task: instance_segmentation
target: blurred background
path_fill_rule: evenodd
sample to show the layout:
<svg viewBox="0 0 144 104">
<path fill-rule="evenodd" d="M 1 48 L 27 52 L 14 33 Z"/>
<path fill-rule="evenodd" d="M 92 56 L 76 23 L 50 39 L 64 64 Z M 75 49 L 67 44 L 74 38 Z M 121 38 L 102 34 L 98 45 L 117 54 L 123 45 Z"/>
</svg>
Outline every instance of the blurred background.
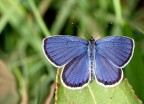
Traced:
<svg viewBox="0 0 144 104">
<path fill-rule="evenodd" d="M 83 33 L 93 36 L 99 33 L 98 37 L 103 37 L 112 35 L 127 36 L 132 37 L 135 41 L 135 51 L 132 59 L 128 65 L 124 69 L 124 75 L 128 80 L 132 87 L 137 97 L 143 101 L 144 101 L 144 0 L 80 0 L 0 0 L 0 104 L 53 104 L 54 102 L 55 81 L 57 69 L 49 63 L 44 55 L 42 48 L 42 41 L 44 37 L 55 35 L 64 35 L 64 34 L 68 35 L 77 36 L 85 39 L 89 39 Z M 75 23 L 84 33 L 79 31 L 72 23 Z M 109 28 L 104 29 L 109 23 L 113 23 L 107 27 Z"/>
</svg>

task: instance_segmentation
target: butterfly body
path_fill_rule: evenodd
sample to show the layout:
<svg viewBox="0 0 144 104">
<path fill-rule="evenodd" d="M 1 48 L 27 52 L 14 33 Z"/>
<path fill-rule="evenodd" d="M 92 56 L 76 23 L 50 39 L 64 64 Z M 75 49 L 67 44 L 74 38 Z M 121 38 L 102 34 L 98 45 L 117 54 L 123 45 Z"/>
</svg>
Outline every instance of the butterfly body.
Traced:
<svg viewBox="0 0 144 104">
<path fill-rule="evenodd" d="M 95 65 L 95 47 L 96 49 L 95 42 L 95 41 L 92 37 L 89 41 L 88 48 L 89 62 L 90 69 L 92 72 L 92 76 L 94 72 L 93 70 L 96 68 Z"/>
<path fill-rule="evenodd" d="M 85 40 L 74 36 L 52 36 L 54 37 L 49 37 L 44 39 L 43 42 L 43 49 L 45 54 L 48 59 L 54 66 L 59 67 L 63 66 L 63 68 L 61 74 L 61 80 L 64 86 L 71 89 L 80 89 L 86 86 L 91 80 L 92 74 L 95 78 L 97 83 L 105 87 L 113 87 L 117 85 L 121 82 L 123 77 L 123 73 L 122 69 L 130 60 L 133 54 L 134 47 L 134 43 L 133 39 L 127 37 L 117 36 L 111 36 L 97 40 L 96 41 L 92 38 L 88 41 Z"/>
</svg>

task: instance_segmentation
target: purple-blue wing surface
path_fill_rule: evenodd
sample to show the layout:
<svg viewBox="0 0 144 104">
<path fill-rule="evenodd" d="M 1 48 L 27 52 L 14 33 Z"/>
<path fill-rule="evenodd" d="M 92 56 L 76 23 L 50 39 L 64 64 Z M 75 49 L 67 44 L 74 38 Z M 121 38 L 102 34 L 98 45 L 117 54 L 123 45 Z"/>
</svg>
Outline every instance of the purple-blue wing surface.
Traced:
<svg viewBox="0 0 144 104">
<path fill-rule="evenodd" d="M 102 85 L 106 87 L 111 87 L 118 84 L 122 79 L 123 77 L 123 73 L 121 69 L 115 66 L 106 58 L 97 53 L 96 54 L 96 59 L 95 57 L 96 61 L 96 65 L 95 76 L 98 82 Z"/>
<path fill-rule="evenodd" d="M 111 36 L 109 37 L 103 38 L 96 41 L 95 43 L 95 47 L 96 53 L 95 51 L 96 67 L 95 74 L 98 81 L 99 82 L 103 85 L 106 86 L 112 86 L 116 85 L 121 81 L 123 77 L 123 73 L 121 69 L 123 67 L 128 63 L 131 58 L 133 54 L 134 46 L 134 42 L 131 38 L 118 36 Z"/>
<path fill-rule="evenodd" d="M 87 47 L 88 43 L 86 40 L 76 37 L 72 36 L 52 36 L 54 37 L 49 37 L 44 39 L 43 42 L 43 44 L 44 52 L 50 61 L 51 62 L 56 66 L 61 66 L 66 64 L 72 60 L 74 58 L 78 56 L 87 51 Z"/>
<path fill-rule="evenodd" d="M 76 57 L 69 62 L 64 68 L 61 75 L 61 79 L 64 85 L 69 88 L 74 89 L 79 89 L 87 85 L 91 78 L 91 70 L 89 68 L 89 60 L 87 52 L 86 52 L 82 54 L 81 55 Z"/>
<path fill-rule="evenodd" d="M 116 66 L 119 67 L 123 67 L 128 63 L 131 58 L 133 54 L 134 47 L 134 43 L 133 39 L 127 37 L 117 36 L 111 36 L 104 38 L 100 39 L 95 42 L 96 48 L 96 53 L 97 53 L 103 57 L 104 57 L 110 61 Z"/>
</svg>

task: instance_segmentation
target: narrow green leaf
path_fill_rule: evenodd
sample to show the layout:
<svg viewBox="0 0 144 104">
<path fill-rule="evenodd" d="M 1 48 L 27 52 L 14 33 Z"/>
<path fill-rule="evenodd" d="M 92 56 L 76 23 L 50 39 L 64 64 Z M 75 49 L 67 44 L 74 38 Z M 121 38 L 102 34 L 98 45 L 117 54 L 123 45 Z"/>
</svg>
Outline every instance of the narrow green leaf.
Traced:
<svg viewBox="0 0 144 104">
<path fill-rule="evenodd" d="M 120 0 L 113 0 L 114 6 L 115 10 L 114 8 L 116 15 L 116 19 L 118 20 L 116 20 L 119 24 L 123 24 L 122 14 L 121 9 L 121 7 Z"/>
<path fill-rule="evenodd" d="M 59 11 L 56 17 L 56 19 L 53 24 L 51 30 L 51 34 L 53 35 L 54 34 L 58 34 L 64 25 L 66 21 L 66 20 L 72 11 L 73 7 L 77 2 L 77 0 L 67 0 L 64 5 Z"/>
<path fill-rule="evenodd" d="M 5 27 L 8 21 L 8 17 L 6 16 L 2 16 L 0 20 L 0 33 L 2 32 L 2 31 Z M 0 35 L 1 35 L 2 34 L 0 34 Z"/>
<path fill-rule="evenodd" d="M 45 24 L 41 17 L 39 12 L 35 5 L 33 0 L 28 0 L 29 3 L 34 14 L 40 26 L 40 27 L 45 35 L 46 36 L 50 36 L 50 33 Z"/>
<path fill-rule="evenodd" d="M 117 86 L 113 88 L 105 88 L 97 84 L 95 80 L 94 80 L 86 87 L 80 90 L 73 90 L 65 88 L 61 83 L 60 79 L 60 75 L 61 71 L 58 70 L 57 74 L 56 83 L 56 93 L 55 100 L 56 104 L 140 104 L 142 103 L 137 97 L 134 93 L 133 89 L 132 88 L 129 84 L 126 78 Z"/>
</svg>

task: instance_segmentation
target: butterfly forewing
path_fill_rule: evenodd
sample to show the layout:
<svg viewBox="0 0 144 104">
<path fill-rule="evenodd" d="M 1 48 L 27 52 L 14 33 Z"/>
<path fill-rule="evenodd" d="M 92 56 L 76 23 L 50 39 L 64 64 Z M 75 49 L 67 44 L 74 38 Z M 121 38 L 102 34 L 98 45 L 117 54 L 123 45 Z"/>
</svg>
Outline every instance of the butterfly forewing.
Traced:
<svg viewBox="0 0 144 104">
<path fill-rule="evenodd" d="M 110 61 L 115 65 L 118 67 L 123 67 L 128 63 L 132 56 L 134 48 L 134 41 L 130 38 L 126 37 L 114 36 L 110 36 L 105 38 L 100 39 L 95 42 L 96 46 L 96 52 L 100 54 L 99 55 L 103 56 L 104 57 Z"/>
<path fill-rule="evenodd" d="M 77 56 L 78 56 L 87 51 L 87 47 L 88 43 L 86 40 L 76 37 L 72 36 L 52 36 L 54 37 L 49 37 L 44 39 L 43 42 L 43 44 L 44 52 L 50 61 L 51 62 L 56 66 L 60 66 L 64 65 L 70 61 Z"/>
</svg>

